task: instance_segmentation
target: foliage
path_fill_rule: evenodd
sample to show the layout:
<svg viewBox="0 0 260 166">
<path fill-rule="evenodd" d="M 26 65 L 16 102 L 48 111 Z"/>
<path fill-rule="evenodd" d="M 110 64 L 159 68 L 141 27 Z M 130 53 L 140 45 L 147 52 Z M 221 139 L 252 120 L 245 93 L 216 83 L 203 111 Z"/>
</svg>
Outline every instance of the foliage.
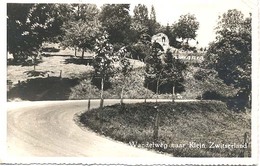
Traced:
<svg viewBox="0 0 260 166">
<path fill-rule="evenodd" d="M 146 61 L 146 60 L 151 53 L 152 52 L 151 45 L 152 45 L 150 41 L 144 40 L 140 40 L 136 43 L 135 43 L 131 46 L 131 50 L 132 58 L 137 59 L 141 61 Z"/>
<path fill-rule="evenodd" d="M 149 25 L 148 10 L 146 6 L 145 5 L 137 4 L 139 5 L 135 6 L 134 11 L 133 9 L 134 15 L 131 22 L 131 32 L 132 32 L 131 36 L 134 36 L 132 40 L 133 42 L 138 40 L 140 39 L 142 35 L 148 35 Z"/>
<path fill-rule="evenodd" d="M 100 97 L 101 98 L 100 107 L 103 107 L 103 100 L 104 86 L 106 86 L 108 87 L 110 83 L 109 79 L 113 76 L 114 68 L 113 63 L 116 59 L 114 52 L 113 45 L 108 42 L 108 35 L 105 31 L 104 34 L 96 40 L 96 42 L 95 51 L 96 55 L 93 62 L 94 71 L 94 75 L 92 80 L 94 84 L 95 83 L 99 83 L 98 84 L 97 86 L 100 88 L 101 92 Z"/>
<path fill-rule="evenodd" d="M 179 49 L 180 47 L 181 49 L 181 42 L 180 42 L 176 40 L 177 36 L 177 34 L 175 34 L 174 30 L 174 26 L 170 26 L 168 23 L 166 26 L 162 26 L 161 29 L 162 29 L 161 31 L 165 34 L 166 34 L 169 40 L 169 45 L 173 46 L 174 47 Z"/>
<path fill-rule="evenodd" d="M 70 17 L 64 25 L 63 23 L 62 29 L 64 32 L 64 34 L 62 38 L 62 45 L 66 47 L 70 47 L 83 49 L 82 50 L 82 57 L 83 59 L 84 53 L 87 49 L 92 51 L 94 48 L 95 43 L 96 39 L 100 34 L 100 24 L 98 21 L 98 17 L 99 11 L 96 5 L 90 4 L 72 4 L 74 5 L 70 6 L 72 11 L 70 15 Z"/>
<path fill-rule="evenodd" d="M 95 86 L 91 84 L 91 80 L 83 79 L 85 80 L 80 81 L 80 83 L 74 87 L 72 89 L 71 87 L 71 92 L 69 96 L 69 99 L 88 99 L 88 98 L 92 99 L 99 98 L 100 93 L 99 89 Z"/>
<path fill-rule="evenodd" d="M 167 87 L 167 85 L 171 89 L 175 87 L 176 87 L 176 90 L 179 94 L 181 91 L 181 87 L 184 88 L 182 84 L 184 81 L 183 71 L 185 71 L 187 67 L 188 66 L 179 59 L 174 58 L 174 57 L 171 51 L 169 50 L 168 49 L 165 56 L 163 59 L 163 65 L 162 82 L 162 86 Z M 172 92 L 168 89 L 166 87 L 164 91 L 160 90 L 163 92 Z"/>
<path fill-rule="evenodd" d="M 148 24 L 149 24 L 148 27 L 149 27 L 148 32 L 149 35 L 152 36 L 156 34 L 157 32 L 158 34 L 158 29 L 160 28 L 160 24 L 157 22 L 156 17 L 156 13 L 153 5 L 152 4 L 151 9 L 150 16 Z"/>
<path fill-rule="evenodd" d="M 173 26 L 173 32 L 177 38 L 181 38 L 184 42 L 185 38 L 187 42 L 191 39 L 195 39 L 196 37 L 196 31 L 197 31 L 199 27 L 199 23 L 196 18 L 195 15 L 189 14 L 184 14 L 186 15 L 181 15 L 178 21 Z"/>
<path fill-rule="evenodd" d="M 86 49 L 91 50 L 93 50 L 95 45 L 96 39 L 100 34 L 100 28 L 98 24 L 94 21 L 85 22 L 81 20 L 77 20 L 79 21 L 68 21 L 66 25 L 64 27 L 65 34 L 64 34 L 62 42 L 64 46 L 78 47 L 78 48 L 82 49 L 82 59 L 84 55 L 84 51 L 86 51 Z"/>
<path fill-rule="evenodd" d="M 184 82 L 183 72 L 186 68 L 186 65 L 178 59 L 174 58 L 172 53 L 171 53 L 169 49 L 164 57 L 164 55 L 155 45 L 157 44 L 155 43 L 154 42 L 152 49 L 152 54 L 147 58 L 146 65 L 146 72 L 145 85 L 148 85 L 149 88 L 154 91 L 158 94 L 159 92 L 164 93 L 169 93 L 180 92 L 184 90 L 184 88 L 182 84 L 182 82 Z M 175 91 L 172 89 L 176 87 Z"/>
<path fill-rule="evenodd" d="M 152 46 L 152 51 L 150 57 L 149 55 L 146 61 L 146 69 L 145 82 L 145 86 L 149 88 L 155 87 L 155 89 L 152 89 L 156 92 L 157 96 L 159 92 L 159 88 L 161 84 L 161 79 L 163 70 L 163 66 L 162 62 L 160 58 L 160 56 L 162 53 L 161 51 L 160 53 L 160 48 L 158 48 L 159 43 L 154 42 Z"/>
<path fill-rule="evenodd" d="M 130 33 L 131 18 L 129 12 L 130 5 L 128 4 L 105 4 L 107 5 L 103 5 L 102 8 L 99 18 L 100 21 L 102 26 L 104 29 L 109 35 L 109 40 L 112 44 L 119 43 L 128 44 L 129 42 L 128 36 L 129 38 L 130 34 L 129 31 Z"/>
<path fill-rule="evenodd" d="M 69 19 L 76 21 L 82 20 L 83 22 L 96 21 L 97 18 L 99 13 L 99 10 L 95 4 L 72 4 L 71 7 L 73 11 L 71 14 L 71 18 Z"/>
<path fill-rule="evenodd" d="M 119 60 L 119 66 L 116 70 L 116 83 L 119 84 L 120 88 L 121 88 L 121 92 L 120 96 L 121 100 L 120 104 L 122 105 L 123 103 L 124 94 L 124 90 L 129 82 L 128 83 L 131 72 L 133 69 L 133 65 L 131 65 L 129 60 L 126 56 L 128 52 L 127 51 L 125 47 L 123 47 L 116 53 Z"/>
<path fill-rule="evenodd" d="M 116 57 L 114 53 L 113 45 L 109 43 L 108 39 L 108 35 L 105 31 L 102 36 L 97 39 L 96 40 L 96 44 L 94 49 L 96 54 L 95 58 L 94 59 L 93 66 L 95 71 L 94 72 L 94 77 L 104 77 L 107 82 L 109 78 L 109 77 L 113 75 L 113 70 L 114 68 L 112 64 L 116 59 Z"/>
<path fill-rule="evenodd" d="M 244 15 L 239 10 L 233 9 L 235 10 L 229 10 L 220 17 L 216 30 L 217 36 L 216 40 L 210 46 L 207 52 L 206 61 L 208 61 L 208 66 L 214 68 L 218 72 L 218 76 L 228 85 L 233 85 L 240 90 L 237 95 L 238 99 L 247 101 L 244 107 L 250 103 L 251 87 L 251 16 L 248 18 L 244 18 Z"/>
<path fill-rule="evenodd" d="M 9 53 L 13 54 L 14 60 L 17 61 L 23 61 L 32 54 L 37 54 L 39 48 L 40 48 L 43 41 L 47 41 L 61 33 L 60 28 L 63 22 L 62 17 L 59 16 L 59 13 L 62 9 L 62 5 L 50 4 L 24 4 L 8 3 L 7 6 L 7 49 Z"/>
</svg>

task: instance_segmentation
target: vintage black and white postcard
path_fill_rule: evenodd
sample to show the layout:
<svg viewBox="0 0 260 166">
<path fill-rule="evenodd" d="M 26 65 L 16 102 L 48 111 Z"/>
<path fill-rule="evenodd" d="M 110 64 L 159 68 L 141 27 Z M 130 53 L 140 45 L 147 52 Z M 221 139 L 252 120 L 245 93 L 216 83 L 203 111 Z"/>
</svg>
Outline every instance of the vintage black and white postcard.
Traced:
<svg viewBox="0 0 260 166">
<path fill-rule="evenodd" d="M 2 71 L 1 122 L 1 146 L 0 164 L 7 164 L 97 164 L 112 164 L 129 165 L 142 164 L 151 165 L 166 164 L 177 165 L 184 164 L 207 165 L 215 164 L 226 165 L 258 165 L 259 147 L 259 81 L 259 8 L 257 0 L 217 0 L 213 1 L 201 0 L 137 1 L 65 1 L 8 1 L 2 3 L 3 19 L 2 55 L 1 62 Z"/>
</svg>

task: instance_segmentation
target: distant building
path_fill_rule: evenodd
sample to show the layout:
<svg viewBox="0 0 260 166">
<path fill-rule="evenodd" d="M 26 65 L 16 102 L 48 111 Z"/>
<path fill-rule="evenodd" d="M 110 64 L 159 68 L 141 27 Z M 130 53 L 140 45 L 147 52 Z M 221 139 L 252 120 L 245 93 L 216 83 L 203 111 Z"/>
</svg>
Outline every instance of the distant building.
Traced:
<svg viewBox="0 0 260 166">
<path fill-rule="evenodd" d="M 159 33 L 153 36 L 152 37 L 151 41 L 152 43 L 156 42 L 160 44 L 162 47 L 165 53 L 169 47 L 170 48 L 168 36 L 163 33 Z"/>
</svg>

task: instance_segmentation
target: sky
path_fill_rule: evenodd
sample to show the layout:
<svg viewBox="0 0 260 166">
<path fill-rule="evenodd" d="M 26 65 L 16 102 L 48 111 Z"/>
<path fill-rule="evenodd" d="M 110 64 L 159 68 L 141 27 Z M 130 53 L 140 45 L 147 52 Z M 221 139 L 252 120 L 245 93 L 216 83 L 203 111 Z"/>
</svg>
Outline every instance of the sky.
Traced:
<svg viewBox="0 0 260 166">
<path fill-rule="evenodd" d="M 199 46 L 203 47 L 207 46 L 209 42 L 214 41 L 215 37 L 214 27 L 217 25 L 218 17 L 230 9 L 237 9 L 241 11 L 245 16 L 249 16 L 249 14 L 252 10 L 256 3 L 252 0 L 170 0 L 163 2 L 163 0 L 157 1 L 147 1 L 144 3 L 148 8 L 150 12 L 151 5 L 153 5 L 155 9 L 157 20 L 159 22 L 163 25 L 168 25 L 166 24 L 172 25 L 176 21 L 178 21 L 179 17 L 184 14 L 190 13 L 195 15 L 200 24 L 199 28 L 197 32 L 197 36 L 196 40 L 199 42 Z M 131 3 L 131 12 L 133 8 L 139 3 Z"/>
</svg>

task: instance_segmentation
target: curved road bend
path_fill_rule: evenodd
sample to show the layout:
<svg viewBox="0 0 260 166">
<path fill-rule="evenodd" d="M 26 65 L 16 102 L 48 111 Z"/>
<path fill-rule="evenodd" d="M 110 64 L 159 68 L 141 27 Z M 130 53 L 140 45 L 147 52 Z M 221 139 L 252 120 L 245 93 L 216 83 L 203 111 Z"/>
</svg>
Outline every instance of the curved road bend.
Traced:
<svg viewBox="0 0 260 166">
<path fill-rule="evenodd" d="M 8 156 L 31 157 L 169 157 L 169 156 L 146 150 L 135 148 L 130 146 L 99 135 L 91 131 L 82 129 L 72 120 L 75 114 L 86 110 L 88 101 L 78 101 L 53 101 L 31 102 L 8 103 L 7 122 L 7 150 Z M 91 107 L 93 108 L 99 106 L 99 100 L 91 100 Z M 115 104 L 119 102 L 119 100 L 105 100 L 105 105 Z M 140 100 L 125 100 L 123 101 L 129 103 L 144 102 Z"/>
</svg>

